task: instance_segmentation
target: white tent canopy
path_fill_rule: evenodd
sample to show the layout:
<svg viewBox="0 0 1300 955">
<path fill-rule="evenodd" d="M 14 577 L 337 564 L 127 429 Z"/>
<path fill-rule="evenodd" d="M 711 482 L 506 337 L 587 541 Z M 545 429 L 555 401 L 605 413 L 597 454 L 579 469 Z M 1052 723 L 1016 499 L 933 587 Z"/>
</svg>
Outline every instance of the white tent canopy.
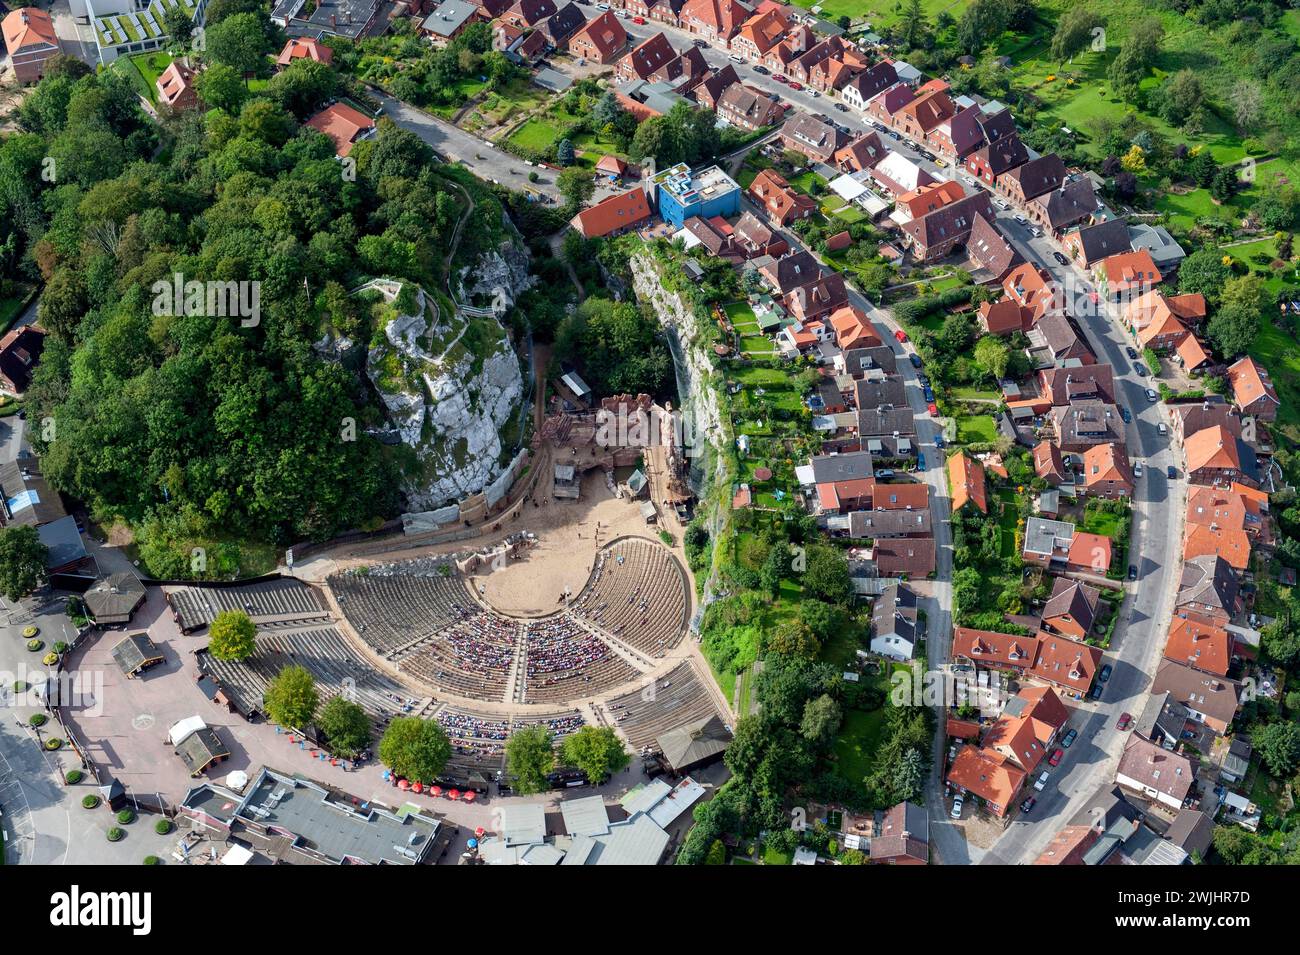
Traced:
<svg viewBox="0 0 1300 955">
<path fill-rule="evenodd" d="M 193 733 L 207 727 L 205 722 L 198 714 L 182 720 L 172 725 L 168 733 L 168 742 L 173 745 L 177 745 Z"/>
</svg>

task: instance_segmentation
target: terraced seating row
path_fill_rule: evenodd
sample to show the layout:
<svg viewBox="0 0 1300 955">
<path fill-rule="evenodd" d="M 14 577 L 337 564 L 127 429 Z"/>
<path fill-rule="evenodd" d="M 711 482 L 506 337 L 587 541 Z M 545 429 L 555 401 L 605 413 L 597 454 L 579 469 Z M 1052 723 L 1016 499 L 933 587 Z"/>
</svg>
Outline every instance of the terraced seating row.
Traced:
<svg viewBox="0 0 1300 955">
<path fill-rule="evenodd" d="M 652 686 L 648 685 L 608 701 L 606 708 L 614 722 L 621 728 L 636 749 L 653 744 L 655 738 L 670 730 L 718 713 L 713 700 L 691 663 L 687 661 L 676 667 Z"/>
<path fill-rule="evenodd" d="M 247 585 L 231 587 L 185 587 L 169 592 L 167 598 L 175 613 L 182 632 L 189 632 L 210 624 L 217 614 L 225 610 L 243 610 L 253 618 L 276 617 L 291 620 L 324 616 L 327 612 L 319 596 L 311 586 L 291 578 L 286 578 Z"/>
<path fill-rule="evenodd" d="M 679 564 L 669 551 L 655 542 L 638 538 L 629 538 L 614 543 L 600 553 L 588 584 L 573 606 L 573 612 L 641 652 L 653 657 L 661 657 L 679 643 L 685 631 L 687 606 L 686 578 Z"/>
<path fill-rule="evenodd" d="M 323 702 L 332 696 L 342 694 L 360 704 L 376 723 L 383 725 L 390 717 L 413 711 L 417 703 L 399 683 L 374 670 L 356 651 L 342 633 L 333 627 L 290 632 L 258 633 L 255 655 L 244 661 L 221 661 L 208 654 L 199 655 L 200 666 L 248 709 L 261 709 L 265 688 L 283 668 L 292 665 L 302 666 L 312 675 Z"/>
<path fill-rule="evenodd" d="M 499 701 L 505 697 L 510 671 L 515 660 L 519 627 L 517 623 L 484 611 L 478 611 L 452 623 L 421 642 L 413 651 L 401 655 L 397 662 L 403 671 L 432 686 L 475 699 Z"/>
<path fill-rule="evenodd" d="M 504 760 L 504 745 L 510 734 L 510 722 L 508 717 L 478 714 L 468 711 L 445 706 L 434 717 L 443 727 L 450 739 L 452 746 L 452 755 L 449 766 L 480 772 L 487 771 L 494 772 L 502 767 Z"/>
<path fill-rule="evenodd" d="M 529 622 L 524 627 L 527 658 L 522 698 L 530 702 L 553 702 L 601 693 L 636 678 L 639 671 L 620 657 L 602 640 L 567 613 Z"/>
<path fill-rule="evenodd" d="M 349 571 L 333 575 L 327 581 L 345 617 L 360 637 L 382 655 L 392 655 L 460 619 L 477 607 L 460 574 L 446 571 L 450 564 L 420 560 L 369 568 L 366 572 Z"/>
</svg>

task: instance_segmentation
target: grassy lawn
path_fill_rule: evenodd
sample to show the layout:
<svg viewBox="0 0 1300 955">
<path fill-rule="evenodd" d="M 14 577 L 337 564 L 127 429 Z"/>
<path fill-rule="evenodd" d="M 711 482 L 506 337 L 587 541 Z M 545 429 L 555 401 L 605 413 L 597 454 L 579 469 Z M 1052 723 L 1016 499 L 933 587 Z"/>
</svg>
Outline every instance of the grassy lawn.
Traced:
<svg viewBox="0 0 1300 955">
<path fill-rule="evenodd" d="M 1114 539 L 1118 536 L 1125 520 L 1123 515 L 1109 513 L 1092 507 L 1086 507 L 1084 517 L 1080 526 L 1080 530 Z"/>
<path fill-rule="evenodd" d="M 763 863 L 767 865 L 791 865 L 793 856 L 776 850 L 765 845 L 763 851 Z"/>
<path fill-rule="evenodd" d="M 886 710 L 882 708 L 874 711 L 850 710 L 845 713 L 844 721 L 833 747 L 837 760 L 837 772 L 843 779 L 859 782 L 871 772 L 875 754 L 883 738 Z"/>
<path fill-rule="evenodd" d="M 904 5 L 894 0 L 819 0 L 795 0 L 795 4 L 805 8 L 820 6 L 820 16 L 833 22 L 840 16 L 849 16 L 856 21 L 867 20 L 876 30 L 899 21 Z M 966 6 L 966 0 L 922 0 L 922 7 L 931 23 L 940 11 L 946 10 L 957 20 Z"/>
<path fill-rule="evenodd" d="M 974 415 L 972 416 L 959 416 L 955 419 L 957 426 L 957 442 L 963 444 L 989 442 L 996 441 L 998 434 L 996 423 L 991 415 Z"/>
<path fill-rule="evenodd" d="M 743 336 L 741 339 L 741 349 L 744 354 L 759 355 L 775 354 L 775 347 L 772 341 L 765 337 L 759 336 Z"/>
<path fill-rule="evenodd" d="M 992 390 L 982 389 L 971 386 L 954 386 L 949 389 L 950 395 L 955 398 L 968 399 L 1000 400 L 1001 396 L 999 392 Z"/>
<path fill-rule="evenodd" d="M 1300 348 L 1296 336 L 1297 329 L 1292 324 L 1290 333 L 1270 322 L 1262 323 L 1250 353 L 1268 368 L 1281 402 L 1276 426 L 1289 434 L 1292 439 L 1300 439 Z"/>
<path fill-rule="evenodd" d="M 523 148 L 539 151 L 544 151 L 559 139 L 562 133 L 558 127 L 543 119 L 533 118 L 524 123 L 508 137 L 508 141 Z"/>
<path fill-rule="evenodd" d="M 138 93 L 151 103 L 157 103 L 157 92 L 154 82 L 170 60 L 169 55 L 156 53 L 138 57 L 119 57 L 111 67 L 127 78 Z M 162 56 L 166 61 L 158 71 L 150 78 L 146 77 L 143 64 L 136 62 L 153 58 Z"/>
<path fill-rule="evenodd" d="M 12 322 L 16 320 L 24 303 L 28 288 L 22 285 L 15 296 L 10 298 L 0 299 L 0 331 L 7 330 Z"/>
<path fill-rule="evenodd" d="M 820 185 L 824 189 L 826 185 L 826 180 L 821 176 L 811 170 L 807 170 L 794 177 L 789 180 L 789 184 L 792 188 L 809 195 L 813 195 L 814 184 Z"/>
</svg>

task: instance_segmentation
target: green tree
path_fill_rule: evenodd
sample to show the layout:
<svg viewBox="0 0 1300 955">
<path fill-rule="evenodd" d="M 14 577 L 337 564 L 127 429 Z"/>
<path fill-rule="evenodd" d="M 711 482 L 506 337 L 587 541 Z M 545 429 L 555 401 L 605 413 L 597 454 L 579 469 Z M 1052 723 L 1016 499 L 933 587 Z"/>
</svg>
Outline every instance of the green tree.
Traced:
<svg viewBox="0 0 1300 955">
<path fill-rule="evenodd" d="M 1011 4 L 1004 0 L 974 0 L 965 10 L 958 20 L 956 37 L 959 50 L 964 54 L 973 55 L 978 54 L 984 46 L 993 42 L 1010 26 L 1013 11 Z"/>
<path fill-rule="evenodd" d="M 369 718 L 360 705 L 339 695 L 330 698 L 322 708 L 317 719 L 317 725 L 327 738 L 334 752 L 354 756 L 366 748 L 371 743 L 371 726 Z"/>
<path fill-rule="evenodd" d="M 850 593 L 850 579 L 847 564 L 843 555 L 834 549 L 823 545 L 813 545 L 806 550 L 806 567 L 802 579 L 806 591 L 831 603 L 846 603 Z"/>
<path fill-rule="evenodd" d="M 574 206 L 579 207 L 586 203 L 594 193 L 595 185 L 594 180 L 590 172 L 580 167 L 572 166 L 561 171 L 557 179 L 557 187 L 566 200 Z"/>
<path fill-rule="evenodd" d="M 164 10 L 160 25 L 163 31 L 171 40 L 174 47 L 187 45 L 193 33 L 194 26 L 192 17 L 179 4 Z"/>
<path fill-rule="evenodd" d="M 435 720 L 426 720 L 415 717 L 395 717 L 386 728 L 378 749 L 379 760 L 398 777 L 429 784 L 441 774 L 451 754 L 451 744 L 442 726 Z"/>
<path fill-rule="evenodd" d="M 256 627 L 248 614 L 241 610 L 232 609 L 219 612 L 210 624 L 208 652 L 217 660 L 228 661 L 241 661 L 250 658 L 256 651 Z"/>
<path fill-rule="evenodd" d="M 1300 726 L 1290 721 L 1276 721 L 1253 729 L 1251 736 L 1251 742 L 1271 775 L 1280 778 L 1289 778 L 1300 764 Z"/>
<path fill-rule="evenodd" d="M 1178 279 L 1180 293 L 1198 293 L 1204 295 L 1210 304 L 1218 304 L 1224 284 L 1231 276 L 1231 269 L 1224 262 L 1224 253 L 1220 248 L 1207 246 L 1197 250 L 1188 255 L 1179 268 Z"/>
<path fill-rule="evenodd" d="M 796 655 L 811 659 L 816 657 L 822 647 L 810 627 L 800 619 L 783 620 L 763 637 L 765 652 Z"/>
<path fill-rule="evenodd" d="M 1204 92 L 1199 77 L 1188 67 L 1170 76 L 1162 86 L 1159 104 L 1159 111 L 1162 118 L 1172 126 L 1182 126 L 1201 110 L 1204 100 Z"/>
<path fill-rule="evenodd" d="M 1253 344 L 1258 333 L 1260 318 L 1258 311 L 1239 304 L 1220 306 L 1206 325 L 1206 333 L 1218 353 L 1226 359 L 1231 359 L 1245 353 Z"/>
<path fill-rule="evenodd" d="M 300 665 L 290 665 L 281 670 L 269 683 L 264 693 L 264 703 L 268 718 L 273 722 L 283 727 L 301 730 L 311 724 L 319 703 L 319 695 L 310 672 Z"/>
<path fill-rule="evenodd" d="M 974 363 L 983 373 L 986 377 L 996 381 L 1005 377 L 1009 366 L 1011 356 L 1009 348 L 1001 337 L 987 335 L 980 338 L 976 344 L 974 352 Z"/>
<path fill-rule="evenodd" d="M 805 706 L 800 726 L 800 732 L 804 739 L 815 746 L 824 749 L 831 744 L 842 723 L 843 713 L 841 706 L 834 698 L 826 693 L 809 701 Z"/>
<path fill-rule="evenodd" d="M 576 158 L 574 146 L 571 140 L 564 138 L 558 144 L 556 148 L 556 161 L 562 166 L 567 167 L 572 166 Z"/>
<path fill-rule="evenodd" d="M 765 591 L 774 598 L 779 594 L 781 581 L 789 574 L 791 565 L 791 555 L 783 544 L 779 544 L 769 549 L 760 571 L 760 580 Z"/>
<path fill-rule="evenodd" d="M 1080 5 L 1071 7 L 1065 11 L 1059 19 L 1051 44 L 1051 57 L 1059 63 L 1063 63 L 1092 45 L 1095 29 L 1104 28 L 1105 22 L 1104 17 Z"/>
<path fill-rule="evenodd" d="M 581 770 L 592 784 L 598 784 L 626 768 L 630 761 L 629 755 L 613 729 L 609 727 L 584 726 L 562 740 L 559 748 L 560 758 L 565 765 Z"/>
<path fill-rule="evenodd" d="M 203 102 L 212 107 L 223 109 L 233 114 L 237 112 L 248 95 L 248 91 L 239 72 L 233 67 L 220 63 L 214 63 L 196 77 L 195 82 L 196 91 Z"/>
<path fill-rule="evenodd" d="M 41 542 L 36 528 L 29 525 L 13 525 L 0 530 L 0 590 L 9 601 L 15 602 L 26 596 L 36 588 L 45 575 L 48 551 L 46 546 Z"/>
<path fill-rule="evenodd" d="M 555 768 L 555 755 L 553 745 L 553 735 L 544 724 L 535 724 L 515 731 L 508 739 L 505 746 L 506 770 L 511 779 L 511 786 L 517 793 L 526 794 L 541 792 L 548 787 L 547 775 Z"/>
<path fill-rule="evenodd" d="M 206 28 L 206 39 L 208 54 L 216 63 L 228 65 L 247 78 L 264 74 L 270 70 L 266 55 L 271 49 L 267 20 L 264 14 L 245 12 L 231 15 L 215 25 Z"/>
<path fill-rule="evenodd" d="M 900 19 L 898 30 L 904 49 L 915 49 L 923 46 L 929 32 L 929 26 L 923 7 L 922 0 L 908 0 Z"/>
</svg>

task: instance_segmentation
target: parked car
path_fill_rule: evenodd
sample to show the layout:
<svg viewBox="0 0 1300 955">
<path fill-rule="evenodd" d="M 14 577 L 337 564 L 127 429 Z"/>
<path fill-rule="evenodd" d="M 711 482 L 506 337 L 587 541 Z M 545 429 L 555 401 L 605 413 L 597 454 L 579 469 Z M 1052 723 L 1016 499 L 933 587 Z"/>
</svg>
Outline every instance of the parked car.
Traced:
<svg viewBox="0 0 1300 955">
<path fill-rule="evenodd" d="M 1030 229 L 1031 235 L 1036 238 L 1040 238 L 1043 236 L 1043 232 L 1041 228 L 1035 226 Z"/>
<path fill-rule="evenodd" d="M 1009 209 L 1009 205 L 1008 201 L 1000 197 L 995 197 L 993 201 L 996 206 L 1004 211 Z"/>
<path fill-rule="evenodd" d="M 1121 731 L 1128 730 L 1132 724 L 1134 718 L 1127 712 L 1123 712 L 1119 718 L 1117 725 L 1117 729 Z"/>
<path fill-rule="evenodd" d="M 1131 346 L 1126 346 L 1126 349 L 1125 349 L 1127 357 L 1131 360 L 1135 360 L 1139 357 L 1137 351 Z"/>
<path fill-rule="evenodd" d="M 753 71 L 762 75 L 767 75 L 769 72 L 769 70 L 760 64 L 758 64 L 753 66 Z"/>
<path fill-rule="evenodd" d="M 940 449 L 944 449 L 946 445 L 944 437 L 941 433 L 935 435 L 934 443 L 936 448 Z"/>
<path fill-rule="evenodd" d="M 1097 680 L 1101 683 L 1106 683 L 1109 679 L 1113 671 L 1113 667 L 1109 664 L 1105 664 L 1097 674 Z"/>
<path fill-rule="evenodd" d="M 1120 410 L 1122 420 L 1126 423 L 1130 423 L 1132 419 L 1131 413 L 1127 407 L 1121 407 Z"/>
<path fill-rule="evenodd" d="M 794 91 L 802 91 L 804 87 L 799 81 L 790 80 L 788 83 L 789 88 Z"/>
<path fill-rule="evenodd" d="M 941 158 L 937 158 L 933 160 L 935 166 L 939 168 L 944 168 L 947 166 L 947 162 Z"/>
<path fill-rule="evenodd" d="M 895 472 L 891 469 L 875 470 L 875 478 L 891 479 L 895 476 Z"/>
<path fill-rule="evenodd" d="M 960 819 L 962 811 L 964 799 L 962 794 L 958 794 L 954 799 L 952 809 L 950 815 L 951 819 Z"/>
<path fill-rule="evenodd" d="M 789 80 L 781 74 L 774 74 L 773 79 L 777 82 L 783 84 L 788 84 Z"/>
<path fill-rule="evenodd" d="M 693 42 L 695 46 L 703 48 L 707 48 L 709 43 L 705 40 L 696 38 Z"/>
<path fill-rule="evenodd" d="M 901 135 L 894 131 L 889 131 L 888 136 L 892 139 L 896 141 L 901 141 Z"/>
<path fill-rule="evenodd" d="M 1177 470 L 1175 466 L 1169 465 L 1171 466 L 1167 466 L 1166 473 L 1168 479 L 1173 480 L 1177 478 L 1178 474 Z"/>
<path fill-rule="evenodd" d="M 1019 224 L 1023 226 L 1028 226 L 1028 221 L 1023 215 L 1017 214 L 1012 218 Z"/>
<path fill-rule="evenodd" d="M 1168 434 L 1168 426 L 1163 422 L 1158 423 L 1158 433 L 1163 436 Z"/>
<path fill-rule="evenodd" d="M 1094 700 L 1100 700 L 1104 689 L 1104 684 L 1095 681 L 1089 692 L 1088 696 Z"/>
<path fill-rule="evenodd" d="M 1050 773 L 1044 770 L 1035 782 L 1033 787 L 1035 791 L 1043 792 L 1050 777 Z"/>
<path fill-rule="evenodd" d="M 1024 799 L 1020 805 L 1021 812 L 1025 814 L 1030 813 L 1036 804 L 1036 797 L 1031 796 Z"/>
<path fill-rule="evenodd" d="M 914 368 L 920 369 L 923 364 L 922 360 L 918 354 L 913 353 L 909 355 L 909 360 Z M 900 339 L 901 341 L 906 339 Z"/>
<path fill-rule="evenodd" d="M 933 416 L 938 416 L 938 411 L 936 403 L 929 403 L 927 407 L 928 413 Z"/>
<path fill-rule="evenodd" d="M 632 18 L 632 22 L 637 25 L 643 25 L 646 23 L 646 19 L 641 16 L 636 16 Z"/>
<path fill-rule="evenodd" d="M 1138 570 L 1137 565 L 1129 564 L 1127 575 L 1130 581 L 1136 581 L 1138 578 Z"/>
<path fill-rule="evenodd" d="M 1155 389 L 1147 388 L 1145 392 L 1148 402 L 1155 402 L 1159 400 L 1159 395 Z"/>
<path fill-rule="evenodd" d="M 729 55 L 729 59 L 733 62 L 738 64 L 742 64 L 745 62 L 744 57 L 737 53 Z"/>
<path fill-rule="evenodd" d="M 1059 747 L 1050 755 L 1048 762 L 1050 767 L 1058 767 L 1064 756 L 1064 748 Z"/>
<path fill-rule="evenodd" d="M 903 343 L 907 342 L 909 340 L 906 332 L 901 329 L 895 330 L 894 336 L 898 342 Z"/>
<path fill-rule="evenodd" d="M 1069 748 L 1078 736 L 1077 730 L 1070 728 L 1062 738 L 1062 746 L 1065 748 Z"/>
<path fill-rule="evenodd" d="M 1143 465 L 1141 461 L 1135 461 L 1133 467 L 1133 473 L 1135 478 L 1141 478 L 1143 471 Z"/>
<path fill-rule="evenodd" d="M 925 386 L 923 389 L 924 396 L 926 401 L 930 402 L 934 401 L 934 392 L 929 386 Z"/>
<path fill-rule="evenodd" d="M 849 111 L 847 105 L 841 102 L 837 102 L 835 105 L 835 109 L 841 112 L 847 113 Z"/>
<path fill-rule="evenodd" d="M 918 455 L 918 470 L 925 470 L 926 466 L 926 461 L 923 453 Z"/>
<path fill-rule="evenodd" d="M 1052 255 L 1054 259 L 1060 266 L 1068 266 L 1069 260 L 1061 252 L 1053 250 Z"/>
</svg>

